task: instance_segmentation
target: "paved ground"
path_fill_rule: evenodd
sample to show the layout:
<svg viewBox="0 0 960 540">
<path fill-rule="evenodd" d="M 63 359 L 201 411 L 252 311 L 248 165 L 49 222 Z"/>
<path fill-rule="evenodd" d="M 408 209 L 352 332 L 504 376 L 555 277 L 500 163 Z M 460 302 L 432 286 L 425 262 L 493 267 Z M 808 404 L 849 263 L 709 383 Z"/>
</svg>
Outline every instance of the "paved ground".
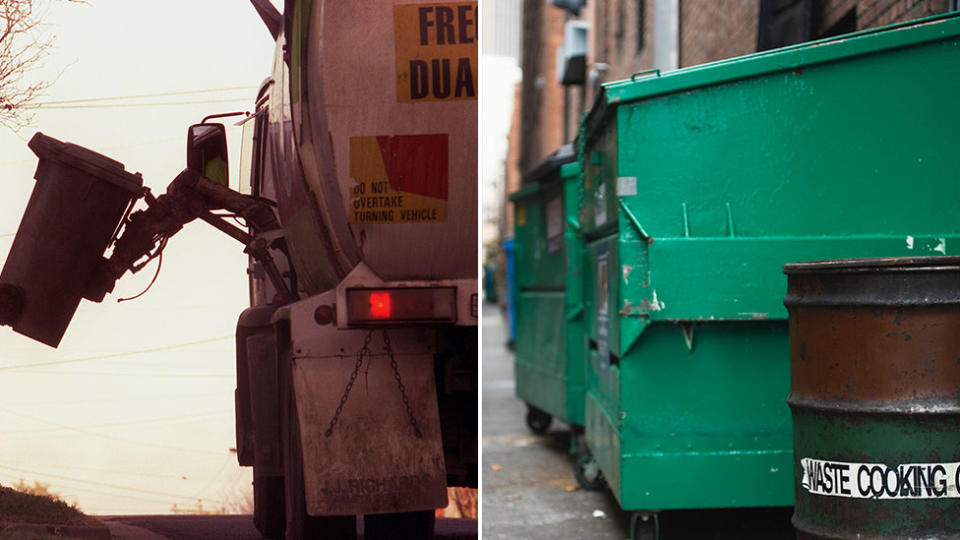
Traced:
<svg viewBox="0 0 960 540">
<path fill-rule="evenodd" d="M 513 355 L 505 348 L 505 330 L 499 309 L 486 303 L 483 314 L 483 410 L 482 444 L 483 490 L 483 539 L 611 539 L 622 540 L 629 537 L 629 514 L 621 510 L 609 490 L 587 491 L 578 489 L 573 474 L 573 461 L 568 452 L 569 436 L 566 426 L 554 424 L 546 436 L 533 435 L 524 424 L 525 407 L 514 395 L 513 372 Z M 792 508 L 761 509 L 662 512 L 660 516 L 661 540 L 689 539 L 706 540 L 774 540 L 795 538 L 789 521 Z"/>
<path fill-rule="evenodd" d="M 629 516 L 621 510 L 608 490 L 590 491 L 579 490 L 573 474 L 573 462 L 569 453 L 569 433 L 566 426 L 555 423 L 548 434 L 541 436 L 532 434 L 524 424 L 525 406 L 514 396 L 513 373 L 513 356 L 505 347 L 505 329 L 497 307 L 486 304 L 483 313 L 483 369 L 482 378 L 483 406 L 482 448 L 483 486 L 483 538 L 489 540 L 506 539 L 553 540 L 561 538 L 579 538 L 623 540 L 629 536 Z"/>
<path fill-rule="evenodd" d="M 189 539 L 212 539 L 258 540 L 262 538 L 253 525 L 252 515 L 133 515 L 131 516 L 115 516 L 97 517 L 109 528 L 113 539 L 148 540 Z"/>
<path fill-rule="evenodd" d="M 252 516 L 246 515 L 144 515 L 140 516 L 104 516 L 98 517 L 109 529 L 113 539 L 136 540 L 165 540 L 169 539 L 182 540 L 258 540 L 262 538 L 253 525 Z M 477 536 L 477 521 L 468 519 L 455 519 L 439 518 L 436 524 L 435 539 L 440 540 L 475 540 Z M 360 527 L 358 539 L 362 540 L 362 527 Z"/>
</svg>

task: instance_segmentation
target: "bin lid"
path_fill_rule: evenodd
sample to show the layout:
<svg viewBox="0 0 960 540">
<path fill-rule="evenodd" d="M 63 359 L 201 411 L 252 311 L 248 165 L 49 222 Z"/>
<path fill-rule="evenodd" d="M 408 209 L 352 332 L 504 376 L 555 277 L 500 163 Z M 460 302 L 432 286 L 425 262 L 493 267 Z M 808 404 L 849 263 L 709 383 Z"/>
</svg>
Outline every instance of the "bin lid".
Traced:
<svg viewBox="0 0 960 540">
<path fill-rule="evenodd" d="M 65 165 L 82 171 L 101 179 L 129 192 L 134 195 L 139 196 L 143 194 L 142 177 L 139 173 L 135 174 L 126 171 L 123 164 L 108 157 L 83 147 L 70 143 L 66 143 L 38 132 L 31 139 L 28 144 L 31 149 L 40 159 L 56 161 Z"/>
<path fill-rule="evenodd" d="M 605 83 L 596 97 L 595 103 L 584 121 L 588 138 L 594 131 L 605 129 L 610 123 L 608 118 L 613 109 L 628 103 L 709 86 L 720 85 L 754 77 L 793 70 L 802 70 L 806 67 L 889 50 L 904 49 L 925 43 L 955 39 L 960 33 L 960 13 L 952 12 L 816 40 L 665 72 L 654 70 L 634 74 L 631 78 Z"/>
<path fill-rule="evenodd" d="M 577 158 L 572 143 L 568 143 L 559 148 L 523 176 L 522 181 L 524 185 L 536 182 L 547 181 L 551 180 L 551 176 L 556 177 L 552 179 L 559 179 L 559 170 L 564 164 L 572 162 Z"/>
</svg>

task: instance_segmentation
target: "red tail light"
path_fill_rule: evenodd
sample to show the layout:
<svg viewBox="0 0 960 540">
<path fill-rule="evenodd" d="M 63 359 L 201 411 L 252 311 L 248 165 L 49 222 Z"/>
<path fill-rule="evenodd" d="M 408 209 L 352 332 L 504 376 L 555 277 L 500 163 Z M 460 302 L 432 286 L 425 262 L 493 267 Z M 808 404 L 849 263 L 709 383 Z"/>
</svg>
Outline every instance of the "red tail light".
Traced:
<svg viewBox="0 0 960 540">
<path fill-rule="evenodd" d="M 370 307 L 369 312 L 371 318 L 378 319 L 389 319 L 391 315 L 391 297 L 389 292 L 371 292 L 369 296 Z"/>
<path fill-rule="evenodd" d="M 400 323 L 405 322 L 456 322 L 456 287 L 434 287 L 430 288 L 350 289 L 346 290 L 347 312 L 348 324 Z"/>
</svg>

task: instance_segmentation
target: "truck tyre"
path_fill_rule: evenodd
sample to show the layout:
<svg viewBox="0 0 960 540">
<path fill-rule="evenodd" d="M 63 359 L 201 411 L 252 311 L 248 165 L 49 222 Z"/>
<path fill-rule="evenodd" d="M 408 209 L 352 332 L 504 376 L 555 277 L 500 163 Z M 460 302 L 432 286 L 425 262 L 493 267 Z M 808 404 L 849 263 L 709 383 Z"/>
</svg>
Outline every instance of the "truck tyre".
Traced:
<svg viewBox="0 0 960 540">
<path fill-rule="evenodd" d="M 254 523 L 259 532 L 266 538 L 283 538 L 285 524 L 284 481 L 282 476 L 263 476 L 254 478 L 253 486 L 254 498 Z"/>
<path fill-rule="evenodd" d="M 402 538 L 414 540 L 432 540 L 434 536 L 435 513 L 431 509 L 430 511 L 384 514 L 364 515 L 364 540 L 376 540 Z"/>
<path fill-rule="evenodd" d="M 288 389 L 287 394 L 288 398 L 285 437 L 285 452 L 284 456 L 286 521 L 285 536 L 287 540 L 319 539 L 332 540 L 356 540 L 356 516 L 331 516 L 317 517 L 308 515 L 305 502 L 305 487 L 303 471 L 303 459 L 292 380 L 287 378 Z"/>
</svg>

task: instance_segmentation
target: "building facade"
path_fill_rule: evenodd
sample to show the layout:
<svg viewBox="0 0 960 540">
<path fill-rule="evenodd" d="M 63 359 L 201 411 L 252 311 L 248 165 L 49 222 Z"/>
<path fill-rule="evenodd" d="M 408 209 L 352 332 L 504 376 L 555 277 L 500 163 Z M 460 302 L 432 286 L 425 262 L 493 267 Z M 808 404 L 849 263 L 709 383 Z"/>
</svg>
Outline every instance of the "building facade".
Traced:
<svg viewBox="0 0 960 540">
<path fill-rule="evenodd" d="M 507 163 L 506 194 L 518 189 L 524 175 L 564 143 L 575 140 L 580 119 L 596 97 L 602 84 L 657 69 L 663 72 L 798 43 L 929 16 L 957 9 L 957 0 L 523 0 L 522 77 L 518 115 L 510 143 L 515 160 Z M 572 28 L 586 29 L 585 50 L 570 46 Z M 558 61 L 558 49 L 566 49 L 571 56 L 582 54 L 583 61 Z"/>
</svg>

